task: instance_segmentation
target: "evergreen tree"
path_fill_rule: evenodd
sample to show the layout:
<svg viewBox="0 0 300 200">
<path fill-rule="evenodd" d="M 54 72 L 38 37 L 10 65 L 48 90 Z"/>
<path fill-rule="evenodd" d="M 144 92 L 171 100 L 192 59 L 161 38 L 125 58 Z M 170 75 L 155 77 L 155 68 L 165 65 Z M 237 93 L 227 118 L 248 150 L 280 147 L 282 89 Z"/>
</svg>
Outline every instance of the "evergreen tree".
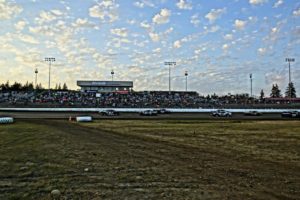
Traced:
<svg viewBox="0 0 300 200">
<path fill-rule="evenodd" d="M 65 82 L 63 85 L 62 91 L 63 89 L 64 91 L 68 90 L 68 88 Z"/>
<path fill-rule="evenodd" d="M 280 90 L 278 85 L 276 84 L 274 85 L 273 83 L 272 87 L 270 97 L 274 98 L 278 98 L 282 96 L 281 94 L 281 90 Z"/>
<path fill-rule="evenodd" d="M 60 92 L 62 90 L 61 85 L 59 82 L 58 89 Z"/>
<path fill-rule="evenodd" d="M 286 89 L 285 93 L 285 97 L 296 98 L 296 92 L 293 82 L 289 83 Z"/>
<path fill-rule="evenodd" d="M 260 96 L 260 100 L 263 100 L 265 96 L 263 89 L 261 89 Z"/>
</svg>

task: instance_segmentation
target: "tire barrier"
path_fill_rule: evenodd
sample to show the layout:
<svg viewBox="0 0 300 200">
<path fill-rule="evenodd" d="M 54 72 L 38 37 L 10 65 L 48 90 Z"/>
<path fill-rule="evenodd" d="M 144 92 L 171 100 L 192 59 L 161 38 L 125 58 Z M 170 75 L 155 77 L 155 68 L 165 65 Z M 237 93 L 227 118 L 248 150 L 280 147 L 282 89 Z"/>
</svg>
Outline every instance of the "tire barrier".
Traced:
<svg viewBox="0 0 300 200">
<path fill-rule="evenodd" d="M 79 122 L 92 122 L 92 117 L 90 116 L 78 116 L 80 117 L 76 117 L 76 121 Z"/>
<path fill-rule="evenodd" d="M 14 119 L 11 117 L 0 117 L 0 124 L 9 124 L 14 122 Z"/>
</svg>

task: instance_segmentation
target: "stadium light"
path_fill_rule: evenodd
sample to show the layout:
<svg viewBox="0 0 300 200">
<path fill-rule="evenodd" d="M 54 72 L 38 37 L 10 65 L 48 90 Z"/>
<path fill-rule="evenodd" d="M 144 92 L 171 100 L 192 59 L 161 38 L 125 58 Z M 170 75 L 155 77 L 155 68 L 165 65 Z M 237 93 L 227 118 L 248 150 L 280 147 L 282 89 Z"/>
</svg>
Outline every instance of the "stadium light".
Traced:
<svg viewBox="0 0 300 200">
<path fill-rule="evenodd" d="M 171 93 L 171 68 L 172 64 L 174 67 L 176 64 L 176 62 L 164 62 L 164 64 L 169 66 L 169 93 Z"/>
<path fill-rule="evenodd" d="M 187 90 L 187 83 L 188 75 L 188 71 L 185 71 L 186 83 L 186 92 Z"/>
<path fill-rule="evenodd" d="M 113 82 L 114 74 L 114 70 L 111 71 L 112 80 Z"/>
<path fill-rule="evenodd" d="M 49 64 L 49 80 L 48 85 L 49 95 L 50 97 L 50 88 L 51 84 L 50 86 L 51 82 L 51 63 L 54 62 L 55 62 L 55 58 L 53 57 L 45 57 L 45 62 L 48 62 Z"/>
<path fill-rule="evenodd" d="M 295 59 L 293 58 L 286 58 L 286 62 L 290 63 L 289 64 L 289 88 L 291 83 L 291 75 L 290 64 L 291 62 L 295 62 Z M 291 98 L 291 89 L 290 87 L 289 89 L 289 98 Z"/>
<path fill-rule="evenodd" d="M 253 91 L 252 88 L 252 73 L 249 75 L 250 79 L 250 97 L 252 98 L 253 97 L 252 92 Z"/>
<path fill-rule="evenodd" d="M 36 67 L 35 72 L 35 88 L 37 88 L 37 81 L 38 69 Z"/>
</svg>

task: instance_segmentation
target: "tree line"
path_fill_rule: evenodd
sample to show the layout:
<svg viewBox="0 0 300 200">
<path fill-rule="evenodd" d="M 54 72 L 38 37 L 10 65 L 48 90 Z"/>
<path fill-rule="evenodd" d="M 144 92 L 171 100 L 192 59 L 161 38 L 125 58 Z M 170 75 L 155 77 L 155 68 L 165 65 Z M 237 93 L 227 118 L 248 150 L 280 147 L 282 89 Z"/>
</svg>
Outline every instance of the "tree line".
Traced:
<svg viewBox="0 0 300 200">
<path fill-rule="evenodd" d="M 285 91 L 284 96 L 286 97 L 295 98 L 297 97 L 296 92 L 296 90 L 292 81 L 291 83 L 289 83 Z M 283 97 L 283 96 L 280 89 L 279 90 L 279 86 L 277 84 L 273 84 L 272 87 L 270 95 L 271 98 L 279 98 Z M 264 96 L 264 92 L 262 89 L 261 92 L 260 97 L 263 98 Z"/>
<path fill-rule="evenodd" d="M 32 82 L 28 82 L 28 81 L 24 84 L 17 82 L 12 83 L 14 84 L 10 84 L 8 80 L 6 83 L 4 83 L 0 84 L 0 91 L 26 91 L 41 90 L 45 90 L 47 89 L 43 87 L 41 83 L 37 84 L 35 88 L 34 85 Z M 59 84 L 56 84 L 55 88 L 50 90 L 55 90 L 64 91 L 68 90 L 68 87 L 66 83 L 65 82 L 62 86 L 59 82 Z"/>
</svg>

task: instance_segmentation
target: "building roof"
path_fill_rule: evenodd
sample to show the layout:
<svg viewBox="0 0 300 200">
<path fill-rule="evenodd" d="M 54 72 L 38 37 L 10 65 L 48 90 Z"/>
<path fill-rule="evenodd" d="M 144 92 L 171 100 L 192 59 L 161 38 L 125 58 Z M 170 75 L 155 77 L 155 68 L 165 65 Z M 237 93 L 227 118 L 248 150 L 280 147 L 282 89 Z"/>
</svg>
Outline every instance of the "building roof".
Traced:
<svg viewBox="0 0 300 200">
<path fill-rule="evenodd" d="M 133 87 L 133 82 L 131 81 L 90 81 L 82 80 L 78 80 L 77 83 L 78 86 L 83 87 Z"/>
</svg>

